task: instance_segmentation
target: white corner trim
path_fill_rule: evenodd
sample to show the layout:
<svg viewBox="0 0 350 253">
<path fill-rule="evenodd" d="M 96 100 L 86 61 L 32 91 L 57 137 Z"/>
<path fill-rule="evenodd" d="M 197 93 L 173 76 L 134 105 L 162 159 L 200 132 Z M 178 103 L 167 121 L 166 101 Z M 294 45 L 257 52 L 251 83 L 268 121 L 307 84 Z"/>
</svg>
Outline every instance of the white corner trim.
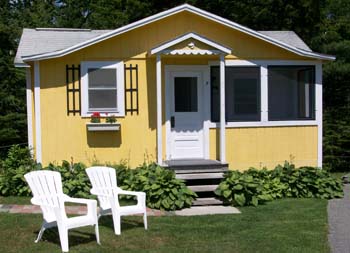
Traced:
<svg viewBox="0 0 350 253">
<path fill-rule="evenodd" d="M 225 56 L 221 54 L 220 59 L 220 159 L 221 163 L 225 163 L 226 161 L 226 126 L 225 121 L 226 123 L 225 112 Z"/>
<path fill-rule="evenodd" d="M 117 117 L 121 117 L 125 116 L 125 107 L 124 77 L 124 65 L 123 61 L 82 61 L 81 64 L 81 103 L 82 101 L 81 108 L 81 117 L 90 117 L 94 111 L 90 111 L 88 107 L 89 103 L 88 82 L 88 69 L 91 68 L 112 69 L 116 69 L 117 79 L 117 111 L 97 111 L 103 113 L 108 113 L 113 115 Z"/>
<path fill-rule="evenodd" d="M 282 48 L 302 56 L 324 60 L 335 60 L 335 56 L 327 55 L 303 50 L 287 44 L 268 36 L 262 34 L 249 28 L 243 26 L 224 18 L 187 4 L 184 4 L 159 13 L 124 26 L 112 31 L 75 45 L 58 51 L 35 55 L 22 56 L 22 61 L 30 61 L 53 58 L 60 57 L 97 43 L 115 36 L 125 33 L 129 31 L 178 13 L 180 12 L 187 11 L 228 27 L 234 29 Z"/>
<path fill-rule="evenodd" d="M 317 64 L 315 70 L 315 94 L 316 102 L 315 100 L 316 114 L 316 119 L 318 127 L 318 138 L 317 157 L 317 163 L 318 167 L 322 167 L 323 159 L 323 105 L 322 101 L 323 101 L 322 80 L 322 64 Z"/>
<path fill-rule="evenodd" d="M 268 70 L 266 65 L 261 65 L 260 68 L 260 96 L 261 120 L 263 122 L 267 122 L 268 120 Z"/>
<path fill-rule="evenodd" d="M 40 64 L 37 60 L 34 63 L 34 96 L 35 108 L 34 106 L 35 112 L 35 120 L 36 140 L 36 158 L 37 162 L 42 163 L 42 151 L 41 120 L 41 115 L 40 94 Z"/>
<path fill-rule="evenodd" d="M 156 88 L 157 116 L 157 163 L 161 165 L 162 165 L 163 161 L 162 154 L 163 156 L 162 143 L 162 73 L 161 60 L 161 56 L 157 54 L 156 65 Z"/>
<path fill-rule="evenodd" d="M 30 68 L 26 68 L 26 94 L 27 114 L 27 126 L 28 144 L 28 148 L 29 148 L 32 155 L 33 151 L 33 117 L 32 112 L 33 106 L 32 91 L 31 86 L 32 88 L 31 81 L 31 70 Z"/>
<path fill-rule="evenodd" d="M 156 54 L 161 52 L 177 44 L 189 39 L 194 39 L 212 47 L 222 52 L 222 53 L 231 54 L 231 49 L 215 42 L 198 34 L 191 32 L 183 35 L 167 42 L 160 45 L 152 49 L 151 50 L 151 54 Z"/>
</svg>

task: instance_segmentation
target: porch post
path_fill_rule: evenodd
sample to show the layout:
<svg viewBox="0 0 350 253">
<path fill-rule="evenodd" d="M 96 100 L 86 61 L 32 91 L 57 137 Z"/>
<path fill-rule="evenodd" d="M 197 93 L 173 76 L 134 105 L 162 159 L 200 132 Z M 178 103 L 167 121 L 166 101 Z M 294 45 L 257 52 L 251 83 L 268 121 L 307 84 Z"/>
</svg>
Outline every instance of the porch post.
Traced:
<svg viewBox="0 0 350 253">
<path fill-rule="evenodd" d="M 162 163 L 162 92 L 161 87 L 162 89 L 161 69 L 161 58 L 160 54 L 157 54 L 156 59 L 156 87 L 157 93 L 156 91 L 157 99 L 157 149 L 157 163 L 161 165 Z"/>
<path fill-rule="evenodd" d="M 226 161 L 226 149 L 225 130 L 225 125 L 226 121 L 225 116 L 225 55 L 221 54 L 220 57 L 220 161 L 223 163 L 227 162 Z"/>
</svg>

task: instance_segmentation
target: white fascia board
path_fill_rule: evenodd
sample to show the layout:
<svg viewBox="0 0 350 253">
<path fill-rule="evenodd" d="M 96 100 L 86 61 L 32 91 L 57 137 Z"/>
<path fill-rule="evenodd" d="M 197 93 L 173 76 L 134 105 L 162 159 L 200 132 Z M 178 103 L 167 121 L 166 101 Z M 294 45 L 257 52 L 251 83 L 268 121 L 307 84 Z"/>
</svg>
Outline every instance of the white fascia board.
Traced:
<svg viewBox="0 0 350 253">
<path fill-rule="evenodd" d="M 242 32 L 275 45 L 302 56 L 314 58 L 324 60 L 335 60 L 335 56 L 321 54 L 313 52 L 306 51 L 292 46 L 267 36 L 229 20 L 208 12 L 195 7 L 188 4 L 184 4 L 173 8 L 159 13 L 124 26 L 112 31 L 94 38 L 62 50 L 36 55 L 30 55 L 22 57 L 23 61 L 29 61 L 40 60 L 59 57 L 63 56 L 89 46 L 110 38 L 148 24 L 178 13 L 183 11 L 187 11 L 198 15 L 231 28 L 235 29 Z"/>
<path fill-rule="evenodd" d="M 199 35 L 195 33 L 190 32 L 167 42 L 151 50 L 151 54 L 156 54 L 184 41 L 190 39 L 194 39 L 212 47 L 227 54 L 231 54 L 231 49 L 222 45 L 219 44 L 209 39 Z"/>
<path fill-rule="evenodd" d="M 30 65 L 25 63 L 15 63 L 14 66 L 18 68 L 30 68 Z"/>
</svg>

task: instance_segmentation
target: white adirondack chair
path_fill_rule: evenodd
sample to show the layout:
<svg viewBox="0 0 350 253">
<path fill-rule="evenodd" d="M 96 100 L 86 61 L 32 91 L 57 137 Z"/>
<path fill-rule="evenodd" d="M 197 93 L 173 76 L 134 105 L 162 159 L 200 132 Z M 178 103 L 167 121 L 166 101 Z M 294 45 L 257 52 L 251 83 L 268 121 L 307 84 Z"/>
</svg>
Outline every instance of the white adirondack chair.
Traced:
<svg viewBox="0 0 350 253">
<path fill-rule="evenodd" d="M 97 196 L 99 201 L 100 207 L 100 211 L 98 217 L 111 213 L 112 213 L 115 234 L 120 236 L 121 232 L 121 216 L 131 215 L 136 214 L 143 214 L 144 227 L 147 231 L 146 197 L 146 194 L 143 192 L 127 191 L 123 190 L 117 186 L 117 181 L 115 169 L 107 167 L 100 167 L 96 166 L 85 169 L 87 173 L 92 185 L 91 193 Z M 120 206 L 118 196 L 121 195 L 132 195 L 137 197 L 137 204 L 129 206 Z"/>
<path fill-rule="evenodd" d="M 99 236 L 97 212 L 97 201 L 93 200 L 77 198 L 72 198 L 64 194 L 62 188 L 61 176 L 59 172 L 43 170 L 39 170 L 28 173 L 24 176 L 30 187 L 34 197 L 31 200 L 32 204 L 40 206 L 43 213 L 43 223 L 35 243 L 39 242 L 45 230 L 45 229 L 57 226 L 58 228 L 62 251 L 69 252 L 68 234 L 68 230 L 74 228 L 91 225 L 91 226 L 95 225 L 95 231 L 97 243 L 100 244 Z M 79 216 L 68 218 L 64 206 L 65 202 L 70 202 L 75 203 L 86 204 L 88 211 L 86 215 Z"/>
</svg>

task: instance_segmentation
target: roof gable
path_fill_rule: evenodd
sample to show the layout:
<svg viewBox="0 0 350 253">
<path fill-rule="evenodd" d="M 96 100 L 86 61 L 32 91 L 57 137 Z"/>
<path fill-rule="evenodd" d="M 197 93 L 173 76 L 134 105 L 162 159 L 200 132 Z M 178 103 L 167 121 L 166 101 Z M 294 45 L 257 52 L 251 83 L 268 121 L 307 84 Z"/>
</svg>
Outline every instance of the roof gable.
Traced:
<svg viewBox="0 0 350 253">
<path fill-rule="evenodd" d="M 275 39 L 271 32 L 258 32 L 208 12 L 187 4 L 184 4 L 179 6 L 132 23 L 114 30 L 99 35 L 65 48 L 50 52 L 46 52 L 35 55 L 22 55 L 23 61 L 33 61 L 60 57 L 95 44 L 113 37 L 127 32 L 148 24 L 181 12 L 186 11 L 200 16 L 225 26 L 239 31 L 274 45 L 301 56 L 324 60 L 334 60 L 336 57 L 317 53 L 311 51 L 300 39 L 298 47 L 283 42 L 283 39 Z"/>
<path fill-rule="evenodd" d="M 198 41 L 209 46 L 222 53 L 229 54 L 231 53 L 231 49 L 215 42 L 195 33 L 191 32 L 183 35 L 160 45 L 155 48 L 152 49 L 150 53 L 153 54 L 161 53 L 170 48 L 180 43 L 191 39 L 197 41 Z"/>
</svg>

